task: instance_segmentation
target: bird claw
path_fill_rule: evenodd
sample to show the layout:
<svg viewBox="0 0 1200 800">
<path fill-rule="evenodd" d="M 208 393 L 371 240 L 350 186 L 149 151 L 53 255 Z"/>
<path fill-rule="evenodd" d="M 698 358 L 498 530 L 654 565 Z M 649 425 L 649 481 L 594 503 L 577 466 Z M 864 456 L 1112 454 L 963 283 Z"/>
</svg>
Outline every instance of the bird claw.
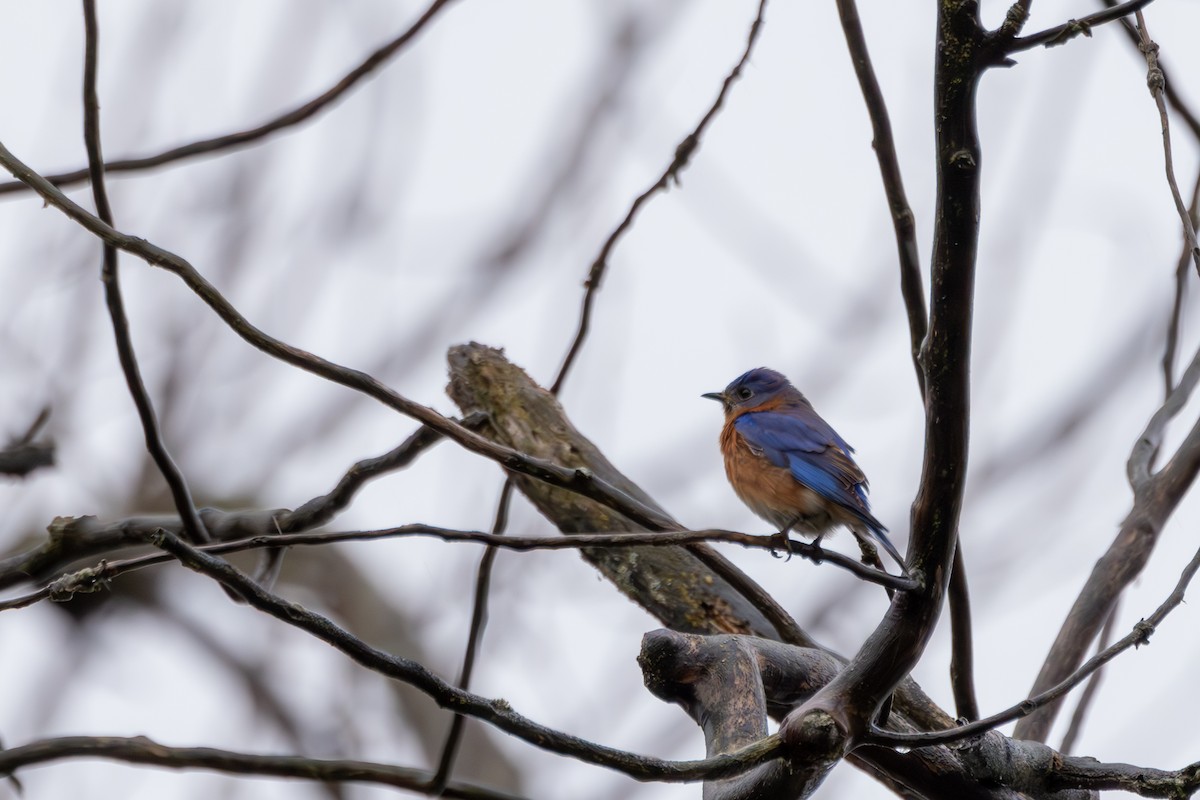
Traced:
<svg viewBox="0 0 1200 800">
<path fill-rule="evenodd" d="M 790 530 L 786 529 L 776 533 L 771 536 L 773 543 L 779 545 L 779 549 L 783 551 L 785 555 L 781 556 L 774 546 L 770 550 L 771 555 L 775 558 L 783 558 L 785 562 L 790 560 L 793 554 L 788 534 Z"/>
</svg>

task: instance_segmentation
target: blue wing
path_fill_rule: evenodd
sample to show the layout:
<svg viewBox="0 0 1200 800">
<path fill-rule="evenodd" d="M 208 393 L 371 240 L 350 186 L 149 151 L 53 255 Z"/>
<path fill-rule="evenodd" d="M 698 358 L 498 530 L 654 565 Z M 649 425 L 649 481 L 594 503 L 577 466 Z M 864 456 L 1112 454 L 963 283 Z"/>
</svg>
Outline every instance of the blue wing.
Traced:
<svg viewBox="0 0 1200 800">
<path fill-rule="evenodd" d="M 870 515 L 866 501 L 866 477 L 850 456 L 853 450 L 833 429 L 809 407 L 797 407 L 784 412 L 764 411 L 741 414 L 733 423 L 745 441 L 774 465 L 789 469 L 795 479 L 827 499 L 849 509 L 873 527 L 879 523 Z"/>
<path fill-rule="evenodd" d="M 850 511 L 883 546 L 902 568 L 906 562 L 886 535 L 886 528 L 872 515 L 867 499 L 868 479 L 849 454 L 854 450 L 810 406 L 794 406 L 785 411 L 763 411 L 744 413 L 735 419 L 734 426 L 745 442 L 776 466 L 788 468 L 793 478 L 828 500 Z"/>
</svg>

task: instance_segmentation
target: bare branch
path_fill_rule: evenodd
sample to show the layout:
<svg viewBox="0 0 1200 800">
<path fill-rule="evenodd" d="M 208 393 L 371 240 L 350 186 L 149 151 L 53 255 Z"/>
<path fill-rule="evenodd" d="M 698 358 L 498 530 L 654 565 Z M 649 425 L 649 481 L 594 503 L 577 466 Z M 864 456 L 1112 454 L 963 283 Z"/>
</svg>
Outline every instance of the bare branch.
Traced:
<svg viewBox="0 0 1200 800">
<path fill-rule="evenodd" d="M 1171 798 L 1184 798 L 1194 796 L 1200 789 L 1200 761 L 1178 770 L 1170 771 L 1118 763 L 1104 763 L 1088 757 L 1066 757 L 1047 775 L 1047 782 L 1053 788 L 1073 788 L 1097 791 L 1112 790 L 1123 791 L 1146 797 Z"/>
<path fill-rule="evenodd" d="M 1200 470 L 1200 420 L 1195 424 L 1170 461 L 1152 476 L 1149 472 L 1149 462 L 1158 449 L 1166 423 L 1181 408 L 1200 377 L 1200 354 L 1199 350 L 1180 383 L 1155 414 L 1132 450 L 1127 470 L 1134 493 L 1133 506 L 1108 550 L 1098 561 L 1067 616 L 1034 684 L 1031 695 L 1039 695 L 1062 683 L 1076 670 L 1121 593 L 1140 573 L 1153 551 L 1163 527 Z M 1054 701 L 1017 724 L 1015 736 L 1044 742 L 1060 705 Z"/>
<path fill-rule="evenodd" d="M 1164 75 L 1165 91 L 1166 99 L 1195 137 L 1200 138 L 1200 119 L 1174 88 L 1171 71 L 1160 60 L 1159 66 Z M 1121 26 L 1124 31 L 1129 42 L 1140 50 L 1140 37 L 1135 26 L 1126 18 L 1121 19 Z M 1106 7 L 1114 8 L 1118 5 L 1117 0 L 1101 0 Z"/>
<path fill-rule="evenodd" d="M 1145 429 L 1132 448 L 1126 467 L 1126 473 L 1131 487 L 1137 492 L 1154 480 L 1151 471 L 1151 462 L 1160 449 L 1167 424 L 1182 410 L 1200 379 L 1200 349 L 1198 349 L 1177 385 L 1152 416 Z"/>
<path fill-rule="evenodd" d="M 749 636 L 732 635 L 696 636 L 661 630 L 645 634 L 639 661 L 648 690 L 665 701 L 679 704 L 703 729 L 709 754 L 737 748 L 744 742 L 758 738 L 766 730 L 767 716 L 779 716 L 813 695 L 836 676 L 842 662 L 819 649 L 797 647 Z M 1017 742 L 1008 747 L 1024 756 L 1041 754 L 1039 763 L 1025 756 L 1019 765 L 994 758 L 987 762 L 967 750 L 938 747 L 923 748 L 904 754 L 881 748 L 861 748 L 846 757 L 892 787 L 902 796 L 964 800 L 1027 800 L 1028 796 L 1014 789 L 1013 782 L 1035 780 L 1040 766 L 1054 753 L 1043 745 Z M 705 798 L 795 797 L 810 792 L 825 775 L 807 763 L 793 761 L 768 763 L 733 779 L 705 783 Z M 891 730 L 912 731 L 911 722 L 893 714 L 887 724 Z"/>
<path fill-rule="evenodd" d="M 855 1 L 851 0 L 838 0 L 837 5 L 844 34 L 873 129 L 873 144 L 891 214 L 900 267 L 900 285 L 909 323 L 912 359 L 920 392 L 924 398 L 925 376 L 920 363 L 920 350 L 926 334 L 928 325 L 916 232 L 915 218 L 905 192 L 888 110 L 872 64 Z"/>
<path fill-rule="evenodd" d="M 1130 633 L 1112 645 L 1102 650 L 1058 684 L 1003 711 L 972 723 L 937 732 L 902 734 L 874 729 L 867 739 L 870 743 L 898 747 L 921 747 L 937 744 L 946 744 L 971 738 L 1007 722 L 1025 717 L 1060 699 L 1073 688 L 1114 658 L 1130 648 L 1148 644 L 1150 638 L 1168 614 L 1183 602 L 1187 587 L 1200 567 L 1200 551 L 1197 552 L 1182 572 L 1173 591 L 1152 614 L 1136 623 Z M 1022 736 L 1018 728 L 1013 738 L 1039 740 L 1032 736 Z M 1040 734 L 1040 725 L 1033 730 Z"/>
<path fill-rule="evenodd" d="M 782 645 L 770 641 L 742 636 L 692 636 L 661 630 L 645 634 L 638 659 L 647 688 L 662 700 L 680 705 L 704 731 L 707 755 L 734 752 L 767 736 L 768 707 L 785 708 L 832 680 L 840 665 L 837 660 L 822 651 Z M 735 778 L 705 784 L 705 800 L 763 797 L 791 798 L 815 789 L 826 776 L 826 771 L 794 768 L 784 760 L 774 760 Z"/>
<path fill-rule="evenodd" d="M 919 659 L 940 612 L 952 566 L 966 474 L 969 409 L 969 373 L 975 263 L 979 222 L 980 148 L 975 120 L 975 92 L 984 67 L 984 33 L 978 17 L 978 5 L 942 3 L 938 8 L 938 37 L 935 82 L 938 182 L 932 269 L 930 326 L 922 350 L 921 362 L 926 376 L 926 444 L 920 484 L 912 513 L 912 532 L 907 557 L 910 574 L 922 583 L 918 590 L 897 594 L 886 616 L 856 656 L 834 680 L 786 718 L 779 731 L 790 757 L 803 759 L 811 747 L 824 754 L 828 750 L 819 739 L 830 734 L 825 718 L 833 721 L 846 753 L 867 733 L 883 702 Z"/>
<path fill-rule="evenodd" d="M 467 644 L 457 686 L 464 691 L 469 689 L 477 654 L 488 619 L 488 606 L 492 571 L 499 549 L 489 544 L 478 566 Z M 466 717 L 457 713 L 453 718 L 434 777 L 430 780 L 430 788 L 437 793 L 446 786 L 454 765 L 465 727 Z M 510 503 L 514 485 L 512 479 L 506 479 L 502 487 L 492 528 L 492 535 L 503 535 L 507 527 Z"/>
<path fill-rule="evenodd" d="M 373 73 L 399 52 L 422 31 L 451 0 L 435 0 L 416 21 L 399 35 L 373 52 L 362 62 L 323 92 L 310 100 L 268 121 L 250 129 L 192 142 L 148 156 L 117 160 L 104 164 L 104 171 L 109 173 L 136 172 L 204 155 L 234 150 L 264 139 L 274 133 L 299 125 L 332 106 L 362 80 Z M 91 171 L 89 167 L 47 176 L 47 180 L 56 186 L 66 187 L 92 180 Z M 19 180 L 0 184 L 0 195 L 23 192 L 32 187 Z"/>
<path fill-rule="evenodd" d="M 455 530 L 419 524 L 369 531 L 327 531 L 253 536 L 249 538 L 214 542 L 201 548 L 203 552 L 215 555 L 265 548 L 328 545 L 332 543 L 426 536 L 449 542 L 470 542 L 517 552 L 571 550 L 675 547 L 705 543 L 730 543 L 753 549 L 776 551 L 779 546 L 778 538 L 768 535 L 754 535 L 725 530 L 679 531 L 651 533 L 575 533 L 568 537 L 524 537 L 474 531 Z M 23 607 L 42 599 L 67 600 L 72 592 L 92 591 L 119 575 L 173 560 L 163 554 L 149 554 L 121 560 L 104 561 L 92 567 L 59 576 L 40 590 L 0 604 L 0 611 Z M 816 563 L 828 562 L 847 570 L 864 581 L 901 591 L 911 591 L 916 585 L 912 579 L 880 572 L 842 554 L 826 550 L 811 542 L 791 539 L 792 554 Z M 175 531 L 149 518 L 140 521 L 134 518 L 97 530 L 96 539 L 112 549 L 141 542 L 159 530 Z"/>
<path fill-rule="evenodd" d="M 1136 13 L 1139 48 L 1146 59 L 1148 71 L 1147 83 L 1159 113 L 1163 141 L 1164 165 L 1167 180 L 1175 206 L 1180 218 L 1186 244 L 1196 270 L 1200 275 L 1200 247 L 1197 242 L 1194 219 L 1182 199 L 1175 175 L 1168 113 L 1164 96 L 1165 76 L 1158 64 L 1158 45 L 1150 39 L 1141 10 Z"/>
<path fill-rule="evenodd" d="M 1078 737 L 1082 731 L 1091 704 L 1096 696 L 1104 674 L 1103 668 L 1099 668 L 1091 676 L 1081 694 L 1059 749 L 1062 754 L 1069 754 L 1073 749 Z M 1120 603 L 1119 598 L 1114 604 L 1102 631 L 1097 646 L 1097 652 L 1103 651 L 1110 645 L 1116 624 Z"/>
<path fill-rule="evenodd" d="M 950 613 L 952 644 L 950 668 L 951 685 L 955 701 L 956 712 L 959 719 L 974 720 L 980 716 L 974 681 L 974 661 L 973 638 L 970 608 L 970 598 L 962 549 L 962 540 L 960 536 L 954 553 L 953 570 L 948 587 L 948 604 Z"/>
<path fill-rule="evenodd" d="M 18 477 L 24 477 L 36 469 L 51 466 L 55 463 L 55 447 L 51 442 L 39 443 L 16 444 L 0 449 L 0 474 Z"/>
<path fill-rule="evenodd" d="M 997 36 L 1003 39 L 1010 40 L 1018 36 L 1028 21 L 1032 0 L 1016 0 L 1007 12 L 1004 21 L 996 32 Z"/>
<path fill-rule="evenodd" d="M 97 737 L 75 736 L 41 740 L 0 750 L 0 773 L 10 773 L 22 768 L 58 760 L 80 758 L 97 758 L 174 769 L 204 769 L 231 774 L 294 778 L 313 781 L 354 782 L 383 785 L 426 794 L 430 772 L 375 762 L 345 760 L 327 760 L 294 756 L 258 755 L 204 747 L 174 747 L 161 744 L 144 737 Z M 519 796 L 461 782 L 451 782 L 440 796 L 465 800 L 522 800 Z"/>
<path fill-rule="evenodd" d="M 102 283 L 115 337 L 119 361 L 143 429 L 146 447 L 168 486 L 188 539 L 197 545 L 211 541 L 198 514 L 183 474 L 173 460 L 162 437 L 153 405 L 141 376 L 133 346 L 119 283 L 117 250 L 110 241 L 103 244 Z M 96 88 L 98 45 L 98 27 L 94 0 L 83 0 L 86 39 L 83 92 L 84 104 L 84 132 L 93 196 L 99 220 L 111 227 L 113 218 L 106 191 L 100 137 L 99 104 Z"/>
<path fill-rule="evenodd" d="M 242 338 L 253 346 L 282 361 L 369 396 L 385 405 L 422 422 L 471 451 L 494 460 L 509 470 L 596 500 L 650 529 L 672 529 L 676 525 L 668 516 L 620 492 L 609 484 L 585 471 L 567 469 L 555 464 L 535 459 L 486 439 L 432 409 L 405 398 L 366 373 L 339 365 L 272 337 L 253 325 L 185 259 L 146 241 L 120 232 L 74 203 L 0 144 L 0 163 L 21 180 L 29 184 L 49 203 L 93 233 L 122 250 L 135 254 L 152 265 L 161 266 L 176 274 Z"/>
<path fill-rule="evenodd" d="M 1072 19 L 1065 23 L 1028 36 L 1015 38 L 1001 44 L 1002 52 L 1009 54 L 1020 52 L 1044 45 L 1048 47 L 1064 44 L 1080 34 L 1090 37 L 1092 28 L 1117 20 L 1132 14 L 1149 4 L 1153 0 L 1129 0 L 1123 3 L 1078 19 Z"/>
<path fill-rule="evenodd" d="M 608 265 L 608 261 L 617 243 L 630 228 L 641 207 L 656 194 L 667 189 L 671 180 L 679 181 L 679 174 L 689 163 L 692 156 L 699 147 L 705 131 L 720 110 L 731 87 L 738 79 L 752 52 L 762 26 L 767 0 L 759 0 L 757 15 L 751 27 L 742 56 L 724 80 L 716 98 L 695 128 L 677 146 L 672 160 L 657 181 L 636 197 L 624 218 L 609 235 L 589 270 L 576 333 L 550 390 L 552 394 L 558 394 L 581 348 L 589 330 L 594 300 Z"/>
<path fill-rule="evenodd" d="M 1175 285 L 1171 313 L 1168 324 L 1162 362 L 1164 385 L 1164 396 L 1168 396 L 1175 387 L 1174 373 L 1175 363 L 1181 329 L 1184 299 L 1192 254 L 1189 250 L 1189 244 L 1185 236 L 1175 269 Z M 1188 209 L 1189 221 L 1194 231 L 1200 223 L 1200 171 L 1198 171 L 1193 187 Z"/>
<path fill-rule="evenodd" d="M 387 473 L 407 467 L 425 451 L 442 440 L 443 434 L 423 424 L 419 429 L 391 451 L 383 455 L 358 461 L 349 469 L 329 493 L 308 501 L 294 511 L 286 512 L 278 516 L 277 523 L 280 530 L 286 532 L 307 530 L 326 523 L 347 507 L 355 494 L 368 481 Z M 463 420 L 461 425 L 474 431 L 482 421 L 482 416 Z"/>
<path fill-rule="evenodd" d="M 242 598 L 252 607 L 326 642 L 365 668 L 408 684 L 423 692 L 442 707 L 489 722 L 501 730 L 543 749 L 599 766 L 607 767 L 641 780 L 684 782 L 739 774 L 778 755 L 778 741 L 772 737 L 736 753 L 697 761 L 676 762 L 642 756 L 589 742 L 536 723 L 517 713 L 503 700 L 490 700 L 456 688 L 435 675 L 419 663 L 378 650 L 344 630 L 325 617 L 272 594 L 228 563 L 192 546 L 171 532 L 161 529 L 150 543 L 162 548 L 188 567 L 211 578 Z"/>
</svg>

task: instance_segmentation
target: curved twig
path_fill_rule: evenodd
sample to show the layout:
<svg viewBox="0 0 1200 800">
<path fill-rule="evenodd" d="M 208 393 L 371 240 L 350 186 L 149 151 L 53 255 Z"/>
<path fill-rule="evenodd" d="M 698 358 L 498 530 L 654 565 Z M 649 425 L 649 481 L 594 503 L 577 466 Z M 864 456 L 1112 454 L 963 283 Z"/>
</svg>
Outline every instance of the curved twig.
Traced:
<svg viewBox="0 0 1200 800">
<path fill-rule="evenodd" d="M 272 594 L 228 563 L 190 545 L 172 533 L 161 529 L 151 542 L 173 556 L 186 566 L 216 581 L 241 597 L 252 607 L 326 642 L 363 667 L 410 685 L 424 693 L 441 706 L 489 722 L 501 730 L 548 751 L 578 759 L 583 762 L 616 770 L 639 780 L 686 782 L 739 774 L 779 755 L 778 736 L 768 737 L 735 753 L 696 761 L 671 761 L 643 756 L 590 742 L 534 722 L 514 711 L 506 701 L 489 699 L 461 690 L 438 677 L 421 664 L 374 648 L 341 628 L 325 617 Z"/>
<path fill-rule="evenodd" d="M 1129 0 L 1123 3 L 1059 25 L 1028 36 L 1014 38 L 1002 44 L 1001 49 L 1004 53 L 1010 54 L 1020 52 L 1044 45 L 1048 47 L 1064 44 L 1079 35 L 1090 36 L 1093 28 L 1103 24 L 1121 19 L 1134 13 L 1149 4 L 1153 0 Z"/>
<path fill-rule="evenodd" d="M 40 740 L 0 750 L 0 773 L 8 774 L 22 768 L 58 760 L 77 758 L 99 758 L 171 769 L 205 769 L 230 774 L 295 778 L 316 781 L 359 782 L 389 786 L 426 794 L 429 772 L 382 763 L 350 760 L 330 760 L 291 756 L 252 754 L 205 747 L 176 747 L 164 745 L 144 737 L 72 736 Z M 462 782 L 447 784 L 442 797 L 466 800 L 522 800 L 519 796 Z"/>
<path fill-rule="evenodd" d="M 695 128 L 677 145 L 673 158 L 659 178 L 649 187 L 636 197 L 625 216 L 604 242 L 599 253 L 589 269 L 577 329 L 551 388 L 551 393 L 557 395 L 577 357 L 589 330 L 594 300 L 608 265 L 608 261 L 615 246 L 631 226 L 640 209 L 651 197 L 667 188 L 671 180 L 678 181 L 679 174 L 687 165 L 700 144 L 704 132 L 723 105 L 730 88 L 739 77 L 752 52 L 762 25 L 767 0 L 760 0 L 756 17 L 752 24 L 742 56 L 724 80 L 716 98 Z"/>
<path fill-rule="evenodd" d="M 175 506 L 189 540 L 199 545 L 211 540 L 197 511 L 185 478 L 171 456 L 163 440 L 151 399 L 142 379 L 132 341 L 119 283 L 117 250 L 111 242 L 103 242 L 102 284 L 115 338 L 119 361 L 142 426 L 147 449 L 168 486 Z M 92 191 L 98 218 L 110 227 L 114 224 L 106 190 L 100 136 L 99 103 L 96 87 L 99 34 L 94 0 L 83 0 L 85 28 L 85 48 L 83 89 L 84 111 L 84 133 Z"/>
<path fill-rule="evenodd" d="M 383 65 L 415 37 L 451 0 L 435 0 L 415 22 L 399 35 L 373 52 L 362 62 L 323 92 L 310 100 L 264 123 L 249 129 L 193 142 L 166 150 L 150 156 L 122 159 L 104 164 L 104 171 L 110 173 L 135 172 L 196 157 L 240 148 L 263 139 L 274 133 L 297 125 L 306 121 L 332 105 L 363 79 Z M 47 180 L 56 186 L 72 186 L 92 179 L 90 167 L 47 176 Z M 0 195 L 27 191 L 31 187 L 19 180 L 0 184 Z"/>
<path fill-rule="evenodd" d="M 965 740 L 995 728 L 1007 722 L 1024 717 L 1060 698 L 1105 664 L 1131 647 L 1147 644 L 1151 636 L 1169 613 L 1182 603 L 1189 583 L 1200 568 L 1200 551 L 1197 551 L 1182 573 L 1173 591 L 1151 615 L 1135 624 L 1130 633 L 1112 645 L 1100 651 L 1065 679 L 1051 688 L 984 719 L 943 731 L 905 734 L 874 728 L 866 739 L 867 743 L 904 748 L 921 747 Z"/>
</svg>

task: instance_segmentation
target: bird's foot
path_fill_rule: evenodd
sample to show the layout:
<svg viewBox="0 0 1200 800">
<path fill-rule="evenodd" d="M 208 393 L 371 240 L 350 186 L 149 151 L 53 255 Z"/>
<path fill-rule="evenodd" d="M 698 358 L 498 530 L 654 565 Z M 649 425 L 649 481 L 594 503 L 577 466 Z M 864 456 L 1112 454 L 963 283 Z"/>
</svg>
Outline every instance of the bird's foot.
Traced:
<svg viewBox="0 0 1200 800">
<path fill-rule="evenodd" d="M 784 558 L 785 561 L 790 560 L 793 553 L 789 537 L 790 527 L 782 530 L 770 536 L 774 545 L 778 545 L 778 550 L 782 550 L 785 555 L 781 556 L 777 549 L 773 546 L 770 551 L 771 555 L 776 558 Z"/>
</svg>

